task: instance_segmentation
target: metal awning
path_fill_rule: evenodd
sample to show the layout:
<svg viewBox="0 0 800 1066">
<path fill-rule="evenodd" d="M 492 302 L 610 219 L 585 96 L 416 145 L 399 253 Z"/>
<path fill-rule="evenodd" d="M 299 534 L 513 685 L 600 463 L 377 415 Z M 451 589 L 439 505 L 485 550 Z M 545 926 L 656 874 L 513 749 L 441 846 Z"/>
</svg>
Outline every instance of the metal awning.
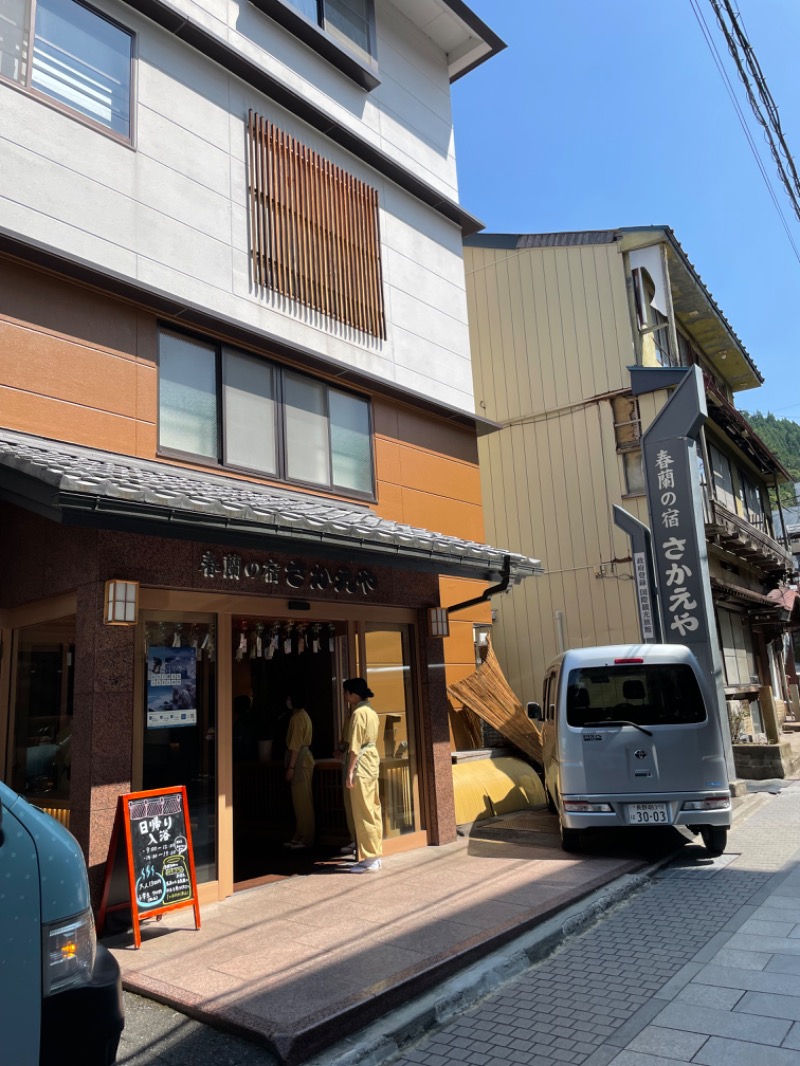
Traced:
<svg viewBox="0 0 800 1066">
<path fill-rule="evenodd" d="M 255 483 L 226 474 L 212 474 L 159 461 L 145 460 L 0 429 L 0 498 L 61 523 L 236 546 L 296 551 L 313 544 L 330 557 L 368 560 L 377 565 L 490 581 L 500 580 L 509 565 L 512 583 L 544 571 L 539 561 L 519 554 L 381 518 L 367 506 Z"/>
</svg>

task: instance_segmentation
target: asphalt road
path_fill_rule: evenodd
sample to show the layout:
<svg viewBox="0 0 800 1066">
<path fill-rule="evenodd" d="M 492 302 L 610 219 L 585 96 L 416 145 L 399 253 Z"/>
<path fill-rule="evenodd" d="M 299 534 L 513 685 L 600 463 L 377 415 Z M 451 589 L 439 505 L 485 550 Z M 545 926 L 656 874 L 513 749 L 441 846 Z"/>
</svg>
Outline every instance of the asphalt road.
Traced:
<svg viewBox="0 0 800 1066">
<path fill-rule="evenodd" d="M 279 1060 L 267 1050 L 235 1035 L 216 1030 L 179 1013 L 172 1008 L 125 992 L 126 1023 L 117 1057 L 117 1066 L 277 1066 Z"/>
</svg>

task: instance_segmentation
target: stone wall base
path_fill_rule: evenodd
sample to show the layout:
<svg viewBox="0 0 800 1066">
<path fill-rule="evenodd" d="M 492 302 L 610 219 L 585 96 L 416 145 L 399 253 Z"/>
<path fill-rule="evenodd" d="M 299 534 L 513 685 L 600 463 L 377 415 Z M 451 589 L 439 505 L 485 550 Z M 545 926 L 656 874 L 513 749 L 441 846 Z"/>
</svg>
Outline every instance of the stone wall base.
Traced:
<svg viewBox="0 0 800 1066">
<path fill-rule="evenodd" d="M 782 741 L 776 744 L 733 744 L 734 763 L 737 776 L 751 780 L 761 780 L 773 778 L 783 778 L 793 775 L 800 767 L 800 752 L 788 741 Z"/>
</svg>

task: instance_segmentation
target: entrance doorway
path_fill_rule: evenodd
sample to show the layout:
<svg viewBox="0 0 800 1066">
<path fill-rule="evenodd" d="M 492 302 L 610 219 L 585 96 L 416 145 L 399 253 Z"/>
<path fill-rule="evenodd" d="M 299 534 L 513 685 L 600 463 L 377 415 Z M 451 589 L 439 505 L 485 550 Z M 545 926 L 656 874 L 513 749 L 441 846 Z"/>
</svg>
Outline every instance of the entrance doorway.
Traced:
<svg viewBox="0 0 800 1066">
<path fill-rule="evenodd" d="M 340 686 L 346 676 L 348 627 L 346 622 L 316 621 L 306 623 L 285 619 L 231 618 L 233 659 L 231 674 L 233 788 L 233 845 L 234 881 L 237 887 L 309 871 L 319 862 L 332 859 L 349 840 L 342 796 L 341 767 L 338 751 L 344 712 Z M 316 833 L 314 846 L 299 851 L 284 847 L 294 834 L 294 813 L 285 769 L 286 735 L 290 714 L 286 698 L 292 693 L 301 693 L 313 727 L 311 750 L 315 760 L 313 787 Z"/>
<path fill-rule="evenodd" d="M 381 719 L 378 741 L 385 853 L 424 843 L 417 769 L 414 699 L 413 626 L 399 623 L 291 620 L 235 617 L 231 618 L 233 661 L 231 673 L 233 784 L 233 877 L 236 888 L 318 869 L 327 862 L 339 862 L 339 849 L 349 841 L 343 798 L 342 763 L 339 748 L 348 711 L 343 698 L 342 681 L 349 676 L 363 675 L 374 693 L 371 703 Z M 311 750 L 314 757 L 313 794 L 316 833 L 314 847 L 296 850 L 285 847 L 295 831 L 290 787 L 285 778 L 285 740 L 290 713 L 286 705 L 287 696 L 296 688 L 302 693 L 313 727 Z"/>
</svg>

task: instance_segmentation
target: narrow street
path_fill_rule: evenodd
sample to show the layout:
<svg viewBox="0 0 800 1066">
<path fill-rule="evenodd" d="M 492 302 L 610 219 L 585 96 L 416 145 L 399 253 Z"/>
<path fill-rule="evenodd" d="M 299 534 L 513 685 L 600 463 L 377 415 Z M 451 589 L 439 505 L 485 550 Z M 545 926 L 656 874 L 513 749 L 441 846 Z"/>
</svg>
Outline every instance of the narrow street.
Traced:
<svg viewBox="0 0 800 1066">
<path fill-rule="evenodd" d="M 690 1062 L 707 1066 L 794 1066 L 800 1063 L 800 994 L 795 980 L 800 972 L 800 872 L 796 864 L 800 844 L 800 782 L 775 782 L 781 794 L 760 796 L 751 813 L 736 824 L 725 855 L 718 860 L 702 860 L 700 849 L 690 846 L 677 861 L 657 873 L 646 886 L 524 974 L 392 1059 L 392 1066 L 504 1066 L 511 1063 L 532 1066 L 663 1066 Z"/>
<path fill-rule="evenodd" d="M 394 1056 L 378 1054 L 370 1032 L 316 1057 L 313 1064 L 381 1062 L 387 1066 L 482 1066 L 578 1064 L 589 1066 L 659 1066 L 693 1062 L 707 1066 L 788 1066 L 800 1063 L 800 997 L 793 982 L 800 971 L 800 875 L 795 863 L 800 846 L 800 781 L 763 783 L 735 824 L 725 856 L 709 861 L 699 845 L 689 844 L 675 861 L 658 871 L 624 902 L 604 911 L 587 900 L 586 909 L 599 915 L 593 922 L 565 919 L 563 944 L 520 976 L 505 982 L 475 1006 L 452 1018 Z M 118 1061 L 125 1066 L 273 1066 L 277 1061 L 267 1050 L 244 1039 L 216 1031 L 163 1006 L 128 994 L 128 1021 Z"/>
</svg>

